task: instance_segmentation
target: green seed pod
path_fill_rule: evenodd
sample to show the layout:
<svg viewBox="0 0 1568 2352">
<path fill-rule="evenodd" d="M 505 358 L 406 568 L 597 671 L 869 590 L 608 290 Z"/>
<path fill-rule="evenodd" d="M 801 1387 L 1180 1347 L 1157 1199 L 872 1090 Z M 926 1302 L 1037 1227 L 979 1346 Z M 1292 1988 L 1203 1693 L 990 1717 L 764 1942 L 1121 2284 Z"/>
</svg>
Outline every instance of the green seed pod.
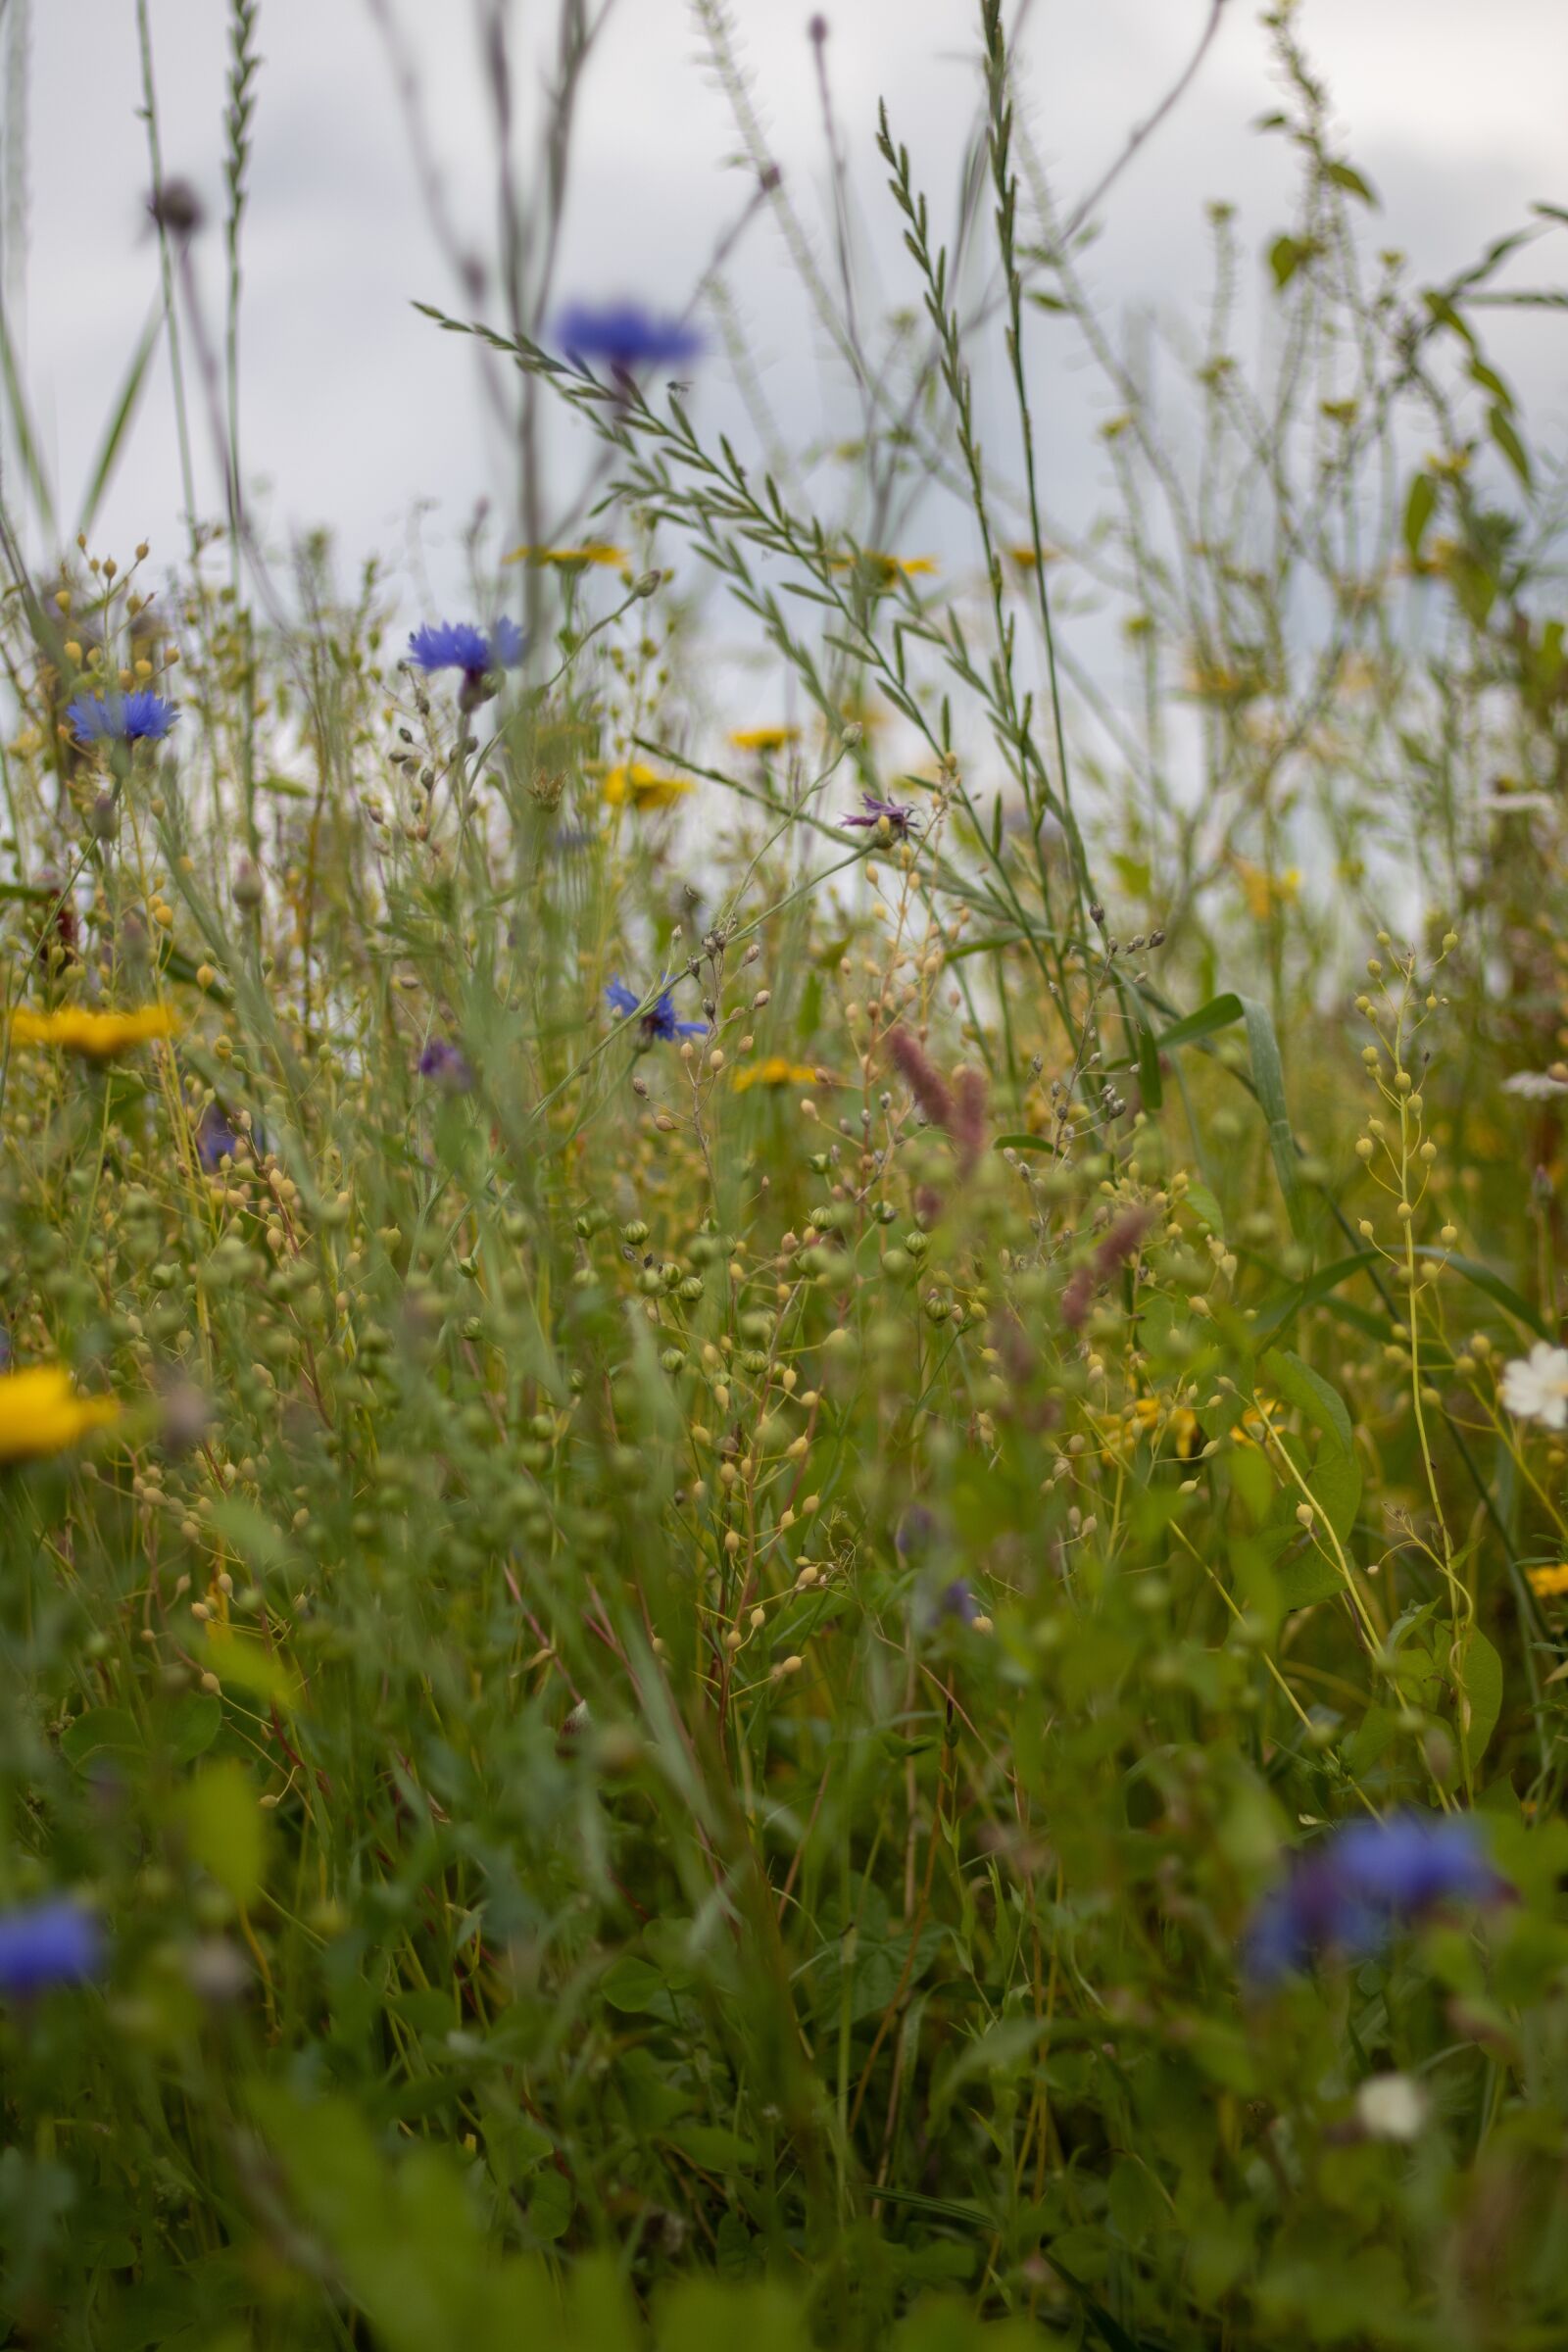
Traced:
<svg viewBox="0 0 1568 2352">
<path fill-rule="evenodd" d="M 637 1247 L 645 1243 L 649 1237 L 650 1230 L 647 1224 L 641 1220 L 632 1220 L 622 1227 L 622 1239 L 628 1246 Z"/>
<path fill-rule="evenodd" d="M 679 1285 L 679 1295 L 682 1299 L 690 1303 L 695 1303 L 704 1297 L 706 1286 L 703 1277 L 694 1274 L 686 1277 Z"/>
<path fill-rule="evenodd" d="M 662 1367 L 665 1373 L 673 1375 L 684 1369 L 686 1358 L 682 1349 L 672 1347 L 662 1351 L 660 1359 Z"/>
<path fill-rule="evenodd" d="M 945 1296 L 934 1293 L 927 1295 L 923 1301 L 923 1308 L 928 1320 L 936 1324 L 940 1324 L 950 1319 L 953 1313 L 952 1303 Z"/>
</svg>

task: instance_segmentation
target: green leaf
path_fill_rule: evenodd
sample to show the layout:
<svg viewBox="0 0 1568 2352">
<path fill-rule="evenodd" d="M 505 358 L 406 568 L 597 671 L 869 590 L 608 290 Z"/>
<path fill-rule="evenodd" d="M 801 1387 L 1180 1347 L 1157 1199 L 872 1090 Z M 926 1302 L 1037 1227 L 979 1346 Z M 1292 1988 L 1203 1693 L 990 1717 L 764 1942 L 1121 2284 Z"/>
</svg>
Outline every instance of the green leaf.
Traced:
<svg viewBox="0 0 1568 2352">
<path fill-rule="evenodd" d="M 624 1953 L 613 1962 L 601 1982 L 601 1989 L 607 2001 L 619 2011 L 631 2013 L 653 2010 L 668 2011 L 669 1993 L 664 1975 L 649 1961 L 634 1953 Z"/>
<path fill-rule="evenodd" d="M 1350 1454 L 1353 1444 L 1351 1424 L 1344 1401 L 1330 1384 L 1290 1350 L 1272 1348 L 1262 1357 L 1262 1368 L 1279 1394 L 1324 1433 L 1325 1439 L 1333 1438 L 1342 1453 Z"/>
<path fill-rule="evenodd" d="M 252 1778 L 239 1761 L 223 1761 L 208 1767 L 181 1793 L 173 1809 L 192 1859 L 227 1891 L 239 1909 L 246 1910 L 260 1893 L 264 1881 L 266 1854 L 263 1817 Z"/>
<path fill-rule="evenodd" d="M 77 530 L 81 534 L 89 534 L 100 504 L 112 478 L 139 402 L 164 321 L 161 299 L 155 306 L 133 352 L 117 399 L 111 411 L 79 513 Z"/>
<path fill-rule="evenodd" d="M 1442 1259 L 1453 1270 L 1539 1337 L 1551 1337 L 1541 1315 L 1509 1285 L 1490 1268 L 1468 1257 L 1428 1246 L 1415 1246 L 1414 1254 L 1419 1258 Z"/>
<path fill-rule="evenodd" d="M 1525 488 L 1532 487 L 1532 470 L 1527 451 L 1514 423 L 1500 404 L 1494 404 L 1488 412 L 1488 426 L 1492 438 Z"/>
<path fill-rule="evenodd" d="M 1164 1053 L 1185 1044 L 1198 1041 L 1244 1018 L 1244 1003 L 1240 996 L 1228 992 L 1215 996 L 1202 1006 L 1179 1020 L 1159 1035 L 1157 1044 Z"/>
<path fill-rule="evenodd" d="M 1224 1231 L 1224 1218 L 1218 1200 L 1207 1186 L 1200 1182 L 1189 1182 L 1181 1196 L 1181 1204 L 1195 1215 L 1200 1224 L 1211 1233 L 1222 1236 Z"/>
<path fill-rule="evenodd" d="M 534 2236 L 546 2242 L 555 2242 L 564 2235 L 569 2228 L 575 2208 L 575 2197 L 569 2178 L 551 2164 L 541 2168 L 530 2182 L 525 2207 L 528 2228 Z"/>
<path fill-rule="evenodd" d="M 1449 1661 L 1462 1695 L 1460 1707 L 1461 1740 L 1469 1775 L 1473 1776 L 1494 1732 L 1501 1710 L 1504 1689 L 1502 1661 L 1489 1638 L 1477 1627 L 1471 1627 L 1461 1660 L 1455 1652 Z M 1466 1704 L 1469 1720 L 1465 1722 Z"/>
<path fill-rule="evenodd" d="M 190 1764 L 211 1747 L 221 1726 L 223 1713 L 221 1699 L 208 1692 L 192 1692 L 177 1700 L 169 1711 L 167 1730 L 172 1761 L 180 1765 Z"/>
<path fill-rule="evenodd" d="M 1246 1020 L 1254 1088 L 1266 1120 L 1271 1152 L 1292 1227 L 1298 1241 L 1306 1247 L 1309 1237 L 1309 1224 L 1294 1133 L 1289 1119 L 1282 1061 L 1273 1023 L 1266 1007 L 1255 999 L 1241 999 Z"/>
<path fill-rule="evenodd" d="M 1373 1704 L 1367 1708 L 1360 1724 L 1343 1744 L 1343 1757 L 1348 1768 L 1357 1777 L 1369 1771 L 1382 1757 L 1397 1735 L 1397 1719 L 1392 1710 L 1379 1704 Z"/>
<path fill-rule="evenodd" d="M 1313 1547 L 1293 1560 L 1276 1564 L 1274 1574 L 1281 1613 L 1286 1614 L 1332 1598 L 1345 1591 L 1345 1581 L 1334 1561 Z"/>
<path fill-rule="evenodd" d="M 1370 184 L 1355 169 L 1342 161 L 1327 165 L 1325 175 L 1330 182 L 1352 195 L 1372 209 L 1379 209 L 1379 199 Z"/>
<path fill-rule="evenodd" d="M 1423 539 L 1437 507 L 1438 499 L 1437 489 L 1430 475 L 1423 471 L 1415 474 L 1412 478 L 1406 500 L 1402 524 L 1402 534 L 1406 550 L 1413 564 L 1419 563 Z"/>
<path fill-rule="evenodd" d="M 1311 241 L 1298 239 L 1288 234 L 1281 234 L 1268 249 L 1268 260 L 1277 291 L 1283 291 L 1301 267 L 1318 249 Z"/>
<path fill-rule="evenodd" d="M 1320 1270 L 1306 1282 L 1267 1301 L 1257 1311 L 1252 1327 L 1254 1337 L 1261 1338 L 1287 1327 L 1303 1310 L 1331 1296 L 1345 1282 L 1376 1261 L 1378 1253 L 1373 1250 L 1364 1250 L 1335 1261 Z M 1187 1197 L 1190 1200 L 1193 1188 L 1189 1186 Z"/>
<path fill-rule="evenodd" d="M 1353 1453 L 1324 1445 L 1309 1474 L 1311 1489 L 1341 1545 L 1346 1546 L 1353 1529 L 1361 1498 L 1362 1481 L 1360 1466 Z"/>
<path fill-rule="evenodd" d="M 145 1743 L 135 1719 L 127 1710 L 115 1707 L 89 1709 L 74 1720 L 61 1736 L 60 1748 L 71 1763 L 80 1768 L 94 1755 L 102 1753 L 144 1754 Z"/>
</svg>

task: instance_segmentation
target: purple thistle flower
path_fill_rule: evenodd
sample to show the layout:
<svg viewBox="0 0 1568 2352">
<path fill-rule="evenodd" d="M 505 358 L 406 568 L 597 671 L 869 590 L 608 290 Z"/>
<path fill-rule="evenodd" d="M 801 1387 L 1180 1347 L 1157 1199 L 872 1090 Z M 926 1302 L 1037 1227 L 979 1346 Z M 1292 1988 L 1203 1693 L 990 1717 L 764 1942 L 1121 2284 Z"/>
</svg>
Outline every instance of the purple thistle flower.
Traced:
<svg viewBox="0 0 1568 2352">
<path fill-rule="evenodd" d="M 574 303 L 562 313 L 557 325 L 557 337 L 567 358 L 579 368 L 600 364 L 615 374 L 629 376 L 644 368 L 681 366 L 701 356 L 706 346 L 700 330 L 678 319 L 657 317 L 635 302 L 598 306 Z"/>
<path fill-rule="evenodd" d="M 642 1036 L 649 1043 L 670 1040 L 677 1036 L 692 1036 L 706 1034 L 708 1024 L 704 1021 L 680 1021 L 676 1019 L 672 998 L 668 989 L 663 987 L 655 1004 L 643 1014 L 639 1025 Z M 617 976 L 608 984 L 605 992 L 607 1003 L 624 1018 L 638 1012 L 641 998 Z"/>
<path fill-rule="evenodd" d="M 54 1897 L 0 1916 L 0 1994 L 16 1999 L 28 1999 L 56 1984 L 81 1983 L 96 1974 L 100 1964 L 102 1940 L 97 1922 L 83 1906 L 69 1897 Z"/>
<path fill-rule="evenodd" d="M 1294 1865 L 1287 1880 L 1259 1902 L 1247 1935 L 1245 1972 L 1257 1984 L 1270 1984 L 1330 1948 L 1361 1958 L 1379 1950 L 1396 1925 L 1422 1918 L 1447 1901 L 1496 1902 L 1512 1891 L 1487 1858 L 1479 1830 L 1471 1816 L 1433 1817 L 1406 1812 L 1383 1820 L 1367 1819 L 1344 1827 Z"/>
<path fill-rule="evenodd" d="M 521 662 L 527 640 L 515 621 L 503 614 L 488 634 L 471 623 L 429 623 L 410 635 L 408 659 L 427 674 L 449 668 L 462 669 L 467 686 L 478 687 L 486 677 Z"/>
<path fill-rule="evenodd" d="M 430 1080 L 444 1093 L 455 1095 L 470 1092 L 474 1083 L 474 1071 L 459 1047 L 447 1039 L 431 1038 L 424 1047 L 417 1065 L 419 1074 Z"/>
<path fill-rule="evenodd" d="M 77 744 L 84 748 L 99 740 L 126 742 L 164 740 L 179 715 L 177 707 L 148 688 L 128 694 L 111 696 L 81 695 L 67 706 L 65 715 L 72 724 Z"/>
<path fill-rule="evenodd" d="M 844 814 L 839 821 L 847 828 L 875 829 L 885 822 L 894 838 L 905 839 L 909 837 L 916 813 L 913 807 L 880 799 L 868 790 L 861 794 L 863 812 Z"/>
</svg>

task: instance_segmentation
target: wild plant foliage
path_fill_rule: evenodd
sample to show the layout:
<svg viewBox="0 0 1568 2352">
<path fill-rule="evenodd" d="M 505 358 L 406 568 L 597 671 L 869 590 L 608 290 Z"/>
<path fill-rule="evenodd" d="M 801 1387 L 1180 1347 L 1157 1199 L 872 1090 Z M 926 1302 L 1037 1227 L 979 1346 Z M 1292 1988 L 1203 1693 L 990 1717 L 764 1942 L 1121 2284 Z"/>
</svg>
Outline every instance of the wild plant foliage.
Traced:
<svg viewBox="0 0 1568 2352">
<path fill-rule="evenodd" d="M 976 122 L 946 225 L 892 120 L 866 137 L 906 272 L 879 309 L 855 266 L 853 142 L 815 19 L 832 197 L 812 221 L 772 156 L 722 0 L 695 10 L 748 160 L 749 191 L 683 312 L 578 302 L 557 284 L 557 237 L 586 63 L 624 26 L 562 0 L 537 189 L 502 177 L 503 248 L 493 270 L 449 224 L 395 14 L 376 6 L 459 293 L 410 288 L 514 425 L 507 545 L 476 540 L 467 611 L 408 613 L 375 569 L 346 592 L 324 538 L 278 557 L 240 464 L 242 232 L 266 100 L 264 10 L 232 0 L 223 325 L 209 329 L 188 262 L 201 209 L 165 168 L 146 9 L 143 94 L 190 541 L 116 560 L 91 525 L 149 373 L 136 352 L 72 545 L 8 355 L 3 649 L 9 682 L 0 941 L 0 2335 L 97 2351 L 731 2344 L 1268 2352 L 1283 2342 L 1525 2352 L 1566 2328 L 1568 1385 L 1560 1258 L 1568 960 L 1560 930 L 1568 716 L 1559 562 L 1562 478 L 1486 345 L 1491 310 L 1564 306 L 1520 257 L 1563 226 L 1548 207 L 1438 285 L 1414 282 L 1282 10 L 1274 136 L 1299 168 L 1286 229 L 1213 212 L 1213 287 L 1176 304 L 1159 373 L 1085 291 L 1087 243 L 1117 180 L 1064 203 L 1041 167 L 1000 0 L 975 11 Z M 769 225 L 781 232 L 860 421 L 848 466 L 790 444 L 737 340 L 735 279 Z M 1071 357 L 1097 370 L 1110 503 L 1076 535 L 1048 511 L 1042 387 Z M 521 62 L 503 6 L 481 11 L 498 126 L 510 122 Z M 751 438 L 705 423 L 704 369 L 741 387 Z M 224 513 L 198 515 L 191 448 L 212 432 Z M 1259 269 L 1265 360 L 1240 357 Z"/>
</svg>

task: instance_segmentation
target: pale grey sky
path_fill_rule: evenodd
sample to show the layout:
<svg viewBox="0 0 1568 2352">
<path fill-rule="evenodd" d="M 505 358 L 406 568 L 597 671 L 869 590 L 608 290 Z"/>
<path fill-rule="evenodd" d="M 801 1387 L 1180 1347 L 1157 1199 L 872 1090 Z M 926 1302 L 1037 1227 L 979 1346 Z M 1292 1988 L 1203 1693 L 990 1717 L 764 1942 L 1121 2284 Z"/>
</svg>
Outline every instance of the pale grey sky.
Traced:
<svg viewBox="0 0 1568 2352">
<path fill-rule="evenodd" d="M 452 602 L 460 575 L 459 537 L 479 496 L 506 488 L 466 346 L 416 316 L 413 297 L 466 311 L 427 227 L 384 54 L 365 0 L 262 0 L 243 333 L 243 450 L 271 532 L 327 524 L 347 566 L 374 549 L 405 564 L 416 506 L 436 596 Z M 1384 198 L 1378 233 L 1435 275 L 1460 266 L 1538 198 L 1568 203 L 1568 7 L 1542 0 L 1300 0 L 1299 28 L 1332 89 L 1348 146 Z M 148 181 L 131 0 L 29 0 L 30 210 L 24 336 L 38 420 L 70 520 L 109 404 L 156 288 L 157 258 L 139 211 Z M 620 0 L 583 99 L 560 287 L 592 299 L 631 291 L 678 307 L 744 191 L 730 114 L 703 65 L 690 0 Z M 1193 310 L 1204 291 L 1205 201 L 1239 198 L 1248 252 L 1255 258 L 1284 221 L 1289 157 L 1250 127 L 1274 101 L 1264 40 L 1249 0 L 1232 0 L 1194 91 L 1118 184 L 1090 274 L 1106 303 Z M 832 78 L 884 297 L 914 298 L 871 139 L 881 95 L 941 218 L 974 99 L 977 0 L 838 0 L 826 7 Z M 1064 207 L 1090 183 L 1178 71 L 1206 17 L 1206 0 L 1035 0 L 1026 34 L 1033 123 Z M 492 150 L 467 0 L 391 0 L 406 29 L 453 212 L 472 243 L 493 248 Z M 220 216 L 226 10 L 216 0 L 150 0 L 167 173 L 188 175 Z M 823 155 L 804 0 L 728 0 L 772 135 L 805 211 L 822 218 Z M 735 274 L 770 399 L 803 436 L 824 422 L 821 353 L 765 218 L 754 224 Z M 171 559 L 178 550 L 179 488 L 166 379 L 158 379 L 93 540 L 121 557 L 143 535 Z M 1054 399 L 1046 342 L 1039 361 L 1050 483 L 1089 491 L 1101 465 L 1077 392 Z M 1499 340 L 1543 424 L 1562 437 L 1562 319 L 1509 327 Z M 720 363 L 710 362 L 697 396 L 698 415 L 735 416 Z M 197 414 L 198 472 L 205 512 L 220 512 L 217 471 Z M 204 283 L 217 297 L 220 255 L 215 229 L 200 251 Z M 537 0 L 517 20 L 536 26 L 556 14 Z"/>
</svg>

